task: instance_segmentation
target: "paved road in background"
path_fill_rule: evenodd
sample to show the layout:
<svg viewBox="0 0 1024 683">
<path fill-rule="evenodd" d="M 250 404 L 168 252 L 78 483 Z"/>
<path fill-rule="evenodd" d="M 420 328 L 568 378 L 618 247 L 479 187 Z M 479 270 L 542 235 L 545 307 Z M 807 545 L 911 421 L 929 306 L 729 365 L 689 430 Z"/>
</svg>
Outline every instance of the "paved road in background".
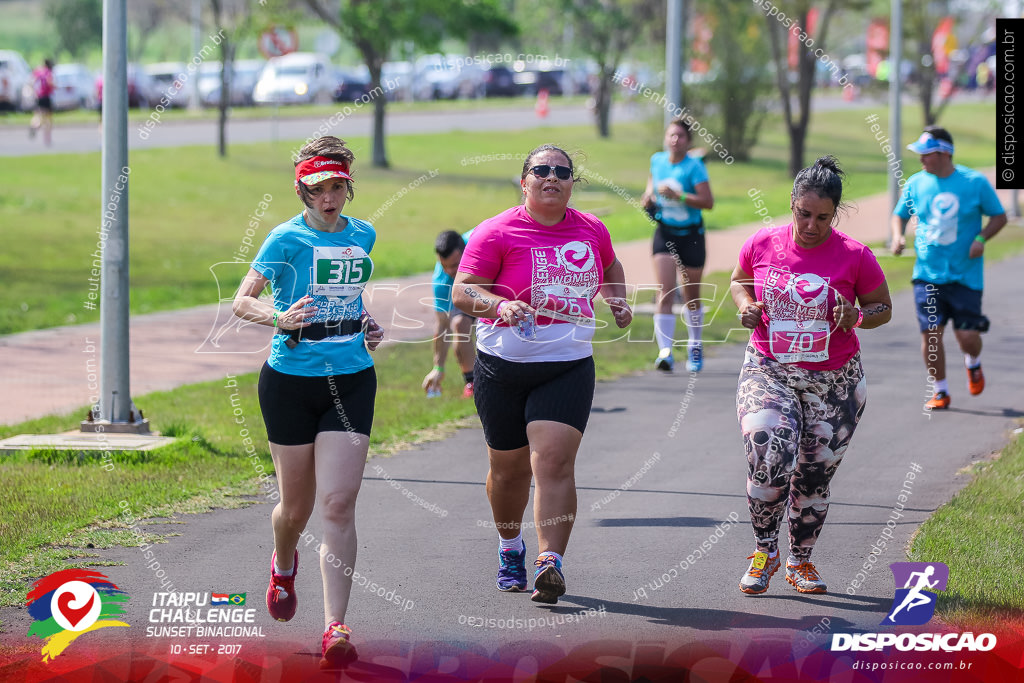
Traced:
<svg viewBox="0 0 1024 683">
<path fill-rule="evenodd" d="M 475 109 L 428 112 L 388 112 L 385 124 L 387 135 L 439 133 L 458 131 L 515 130 L 544 126 L 568 126 L 593 124 L 593 114 L 582 104 L 564 105 L 553 99 L 548 117 L 542 119 L 535 114 L 533 100 L 512 100 L 507 108 L 482 107 Z M 97 124 L 72 124 L 54 127 L 52 147 L 46 149 L 38 139 L 28 140 L 26 128 L 0 125 L 0 156 L 19 156 L 53 153 L 99 152 L 101 135 Z M 267 118 L 253 119 L 240 117 L 229 120 L 227 136 L 229 145 L 284 140 L 301 140 L 317 134 L 319 128 L 346 105 L 337 104 L 337 109 L 326 110 L 323 116 L 297 118 L 286 116 L 273 117 L 268 109 Z M 160 121 L 144 139 L 139 133 L 143 122 L 129 122 L 128 134 L 129 149 L 217 144 L 217 126 L 214 120 L 192 121 Z M 337 118 L 327 132 L 347 138 L 372 135 L 372 105 L 365 105 L 351 115 Z M 613 121 L 627 121 L 639 114 L 641 109 L 616 106 L 613 112 Z"/>
<path fill-rule="evenodd" d="M 385 123 L 387 135 L 461 131 L 516 130 L 546 126 L 593 125 L 594 115 L 584 104 L 565 104 L 558 98 L 549 99 L 549 114 L 544 119 L 536 115 L 532 98 L 510 99 L 507 107 L 482 106 L 478 109 L 458 109 L 423 112 L 388 112 Z M 339 103 L 322 115 L 296 118 L 287 115 L 287 107 L 280 110 L 285 115 L 274 117 L 271 109 L 266 107 L 267 117 L 256 119 L 240 117 L 229 119 L 227 137 L 229 145 L 284 140 L 302 140 L 317 133 L 318 128 L 347 105 Z M 25 126 L 0 126 L 0 156 L 20 156 L 56 153 L 96 152 L 100 150 L 100 135 L 98 123 L 57 125 L 53 132 L 53 147 L 45 148 L 39 138 L 29 140 Z M 160 121 L 144 138 L 139 135 L 145 121 L 130 121 L 128 125 L 129 149 L 217 144 L 217 123 L 213 119 L 200 121 Z M 336 118 L 329 134 L 344 130 L 343 137 L 370 136 L 372 129 L 372 104 L 354 108 L 352 115 Z M 873 107 L 884 113 L 886 103 L 865 98 L 849 101 L 828 92 L 815 97 L 814 110 L 820 112 L 844 108 Z M 657 108 L 639 98 L 634 105 L 619 103 L 612 106 L 612 125 L 656 114 Z"/>
</svg>

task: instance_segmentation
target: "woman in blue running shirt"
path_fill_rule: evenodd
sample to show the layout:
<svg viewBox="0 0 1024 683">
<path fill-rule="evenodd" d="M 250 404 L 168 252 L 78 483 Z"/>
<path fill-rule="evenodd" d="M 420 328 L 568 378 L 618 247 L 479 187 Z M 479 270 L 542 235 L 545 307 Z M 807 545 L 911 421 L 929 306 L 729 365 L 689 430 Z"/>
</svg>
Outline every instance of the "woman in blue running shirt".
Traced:
<svg viewBox="0 0 1024 683">
<path fill-rule="evenodd" d="M 654 365 L 661 371 L 671 372 L 674 366 L 673 348 L 675 323 L 672 307 L 676 294 L 678 269 L 682 274 L 686 321 L 689 337 L 686 367 L 689 372 L 700 372 L 703 362 L 701 335 L 703 320 L 703 308 L 700 302 L 700 282 L 706 258 L 704 226 L 701 210 L 711 210 L 714 201 L 706 169 L 702 160 L 688 154 L 692 138 L 692 126 L 681 119 L 674 119 L 667 127 L 664 140 L 665 150 L 651 156 L 649 179 L 642 201 L 657 223 L 653 241 L 653 258 L 655 274 L 661 291 L 654 319 L 659 354 Z"/>
<path fill-rule="evenodd" d="M 376 234 L 370 223 L 341 214 L 346 202 L 354 197 L 350 168 L 354 157 L 343 141 L 326 135 L 302 147 L 296 162 L 295 190 L 305 206 L 303 212 L 272 230 L 259 250 L 234 300 L 233 310 L 240 318 L 275 328 L 270 357 L 261 370 L 258 391 L 281 498 L 272 513 L 274 551 L 266 600 L 271 617 L 286 622 L 294 616 L 297 603 L 294 584 L 298 561 L 297 544 L 317 501 L 322 515 L 320 562 L 324 588 L 325 632 L 322 639 L 322 669 L 343 666 L 356 658 L 348 627 L 343 624 L 351 590 L 357 544 L 354 512 L 368 451 L 377 382 L 370 353 L 382 339 L 383 331 L 366 312 L 360 297 L 374 267 L 369 256 Z M 258 299 L 269 284 L 274 303 Z"/>
</svg>

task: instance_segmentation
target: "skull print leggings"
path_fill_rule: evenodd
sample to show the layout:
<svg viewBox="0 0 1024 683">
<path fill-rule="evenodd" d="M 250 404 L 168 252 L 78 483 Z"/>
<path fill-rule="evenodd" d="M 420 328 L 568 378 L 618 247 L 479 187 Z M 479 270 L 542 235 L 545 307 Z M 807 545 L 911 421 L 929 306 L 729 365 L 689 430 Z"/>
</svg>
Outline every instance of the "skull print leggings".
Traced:
<svg viewBox="0 0 1024 683">
<path fill-rule="evenodd" d="M 757 550 L 774 554 L 777 548 L 780 522 L 788 504 L 788 517 L 791 555 L 800 563 L 808 560 L 825 519 L 829 504 L 829 484 L 844 455 L 865 406 L 866 384 L 859 351 L 839 369 L 822 371 L 807 370 L 792 364 L 782 364 L 748 345 L 738 382 L 737 409 L 748 464 L 747 497 Z"/>
</svg>

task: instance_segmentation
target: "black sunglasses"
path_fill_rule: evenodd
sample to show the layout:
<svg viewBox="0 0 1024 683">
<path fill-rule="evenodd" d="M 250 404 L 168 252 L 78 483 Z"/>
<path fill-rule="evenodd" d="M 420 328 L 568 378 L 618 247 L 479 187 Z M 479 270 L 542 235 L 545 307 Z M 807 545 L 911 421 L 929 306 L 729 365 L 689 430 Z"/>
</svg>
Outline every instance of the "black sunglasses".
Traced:
<svg viewBox="0 0 1024 683">
<path fill-rule="evenodd" d="M 532 174 L 539 178 L 547 178 L 550 172 L 554 170 L 555 176 L 560 180 L 569 180 L 572 176 L 572 171 L 569 167 L 560 165 L 554 166 L 543 164 L 545 165 L 537 165 L 529 169 Z"/>
</svg>

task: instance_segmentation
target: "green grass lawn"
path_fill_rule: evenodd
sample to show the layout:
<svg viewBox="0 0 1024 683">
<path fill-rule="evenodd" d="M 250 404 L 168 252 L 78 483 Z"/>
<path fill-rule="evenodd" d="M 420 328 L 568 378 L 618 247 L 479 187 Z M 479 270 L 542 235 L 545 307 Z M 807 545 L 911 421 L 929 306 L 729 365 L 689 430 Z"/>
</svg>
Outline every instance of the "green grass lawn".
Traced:
<svg viewBox="0 0 1024 683">
<path fill-rule="evenodd" d="M 1020 580 L 1021 558 L 1024 554 L 1024 512 L 1024 495 L 1021 483 L 1024 478 L 1024 434 L 1009 445 L 996 459 L 979 463 L 973 467 L 974 480 L 927 520 L 915 536 L 908 554 L 910 560 L 923 562 L 940 559 L 949 566 L 949 580 L 945 590 L 938 593 L 937 608 L 944 620 L 965 630 L 982 625 L 991 626 L 993 621 L 1012 620 L 1020 624 L 1024 610 L 1024 587 Z"/>
<path fill-rule="evenodd" d="M 391 200 L 391 206 L 376 219 L 375 278 L 383 278 L 428 271 L 433 265 L 432 243 L 440 229 L 464 230 L 520 201 L 518 179 L 524 154 L 542 142 L 554 142 L 577 154 L 577 163 L 617 186 L 594 180 L 577 187 L 573 200 L 578 208 L 599 214 L 617 241 L 649 237 L 648 223 L 616 190 L 638 199 L 646 183 L 649 155 L 662 144 L 660 122 L 615 125 L 612 139 L 598 139 L 592 126 L 514 131 L 394 136 L 388 140 L 392 169 L 370 168 L 368 139 L 350 138 L 355 154 L 356 199 L 345 210 L 358 218 L 371 216 Z M 231 146 L 229 158 L 220 160 L 210 146 L 140 150 L 130 154 L 131 310 L 134 314 L 193 306 L 232 296 L 236 281 L 217 281 L 217 263 L 251 259 L 256 248 L 240 253 L 248 228 L 257 246 L 268 231 L 302 209 L 293 189 L 290 155 L 300 141 Z M 98 319 L 98 311 L 85 308 L 100 219 L 100 154 L 26 156 L 0 166 L 0 224 L 4 225 L 5 248 L 0 251 L 0 277 L 6 289 L 0 305 L 0 334 Z M 772 214 L 786 213 L 791 182 L 786 171 L 786 140 L 777 122 L 768 122 L 752 163 L 708 166 L 717 206 L 705 216 L 711 230 L 757 220 L 748 191 L 760 188 Z M 807 163 L 827 151 L 838 155 L 850 174 L 845 191 L 853 199 L 885 190 L 885 160 L 863 119 L 880 108 L 831 112 L 816 118 L 808 144 Z M 949 108 L 943 122 L 956 132 L 958 162 L 981 167 L 994 165 L 994 104 L 963 104 Z M 905 108 L 905 139 L 916 137 L 915 108 Z M 253 216 L 265 194 L 271 198 L 263 218 Z M 904 168 L 915 170 L 918 162 L 908 154 Z M 434 170 L 437 177 L 417 180 Z M 346 135 L 343 124 L 333 132 Z"/>
</svg>

